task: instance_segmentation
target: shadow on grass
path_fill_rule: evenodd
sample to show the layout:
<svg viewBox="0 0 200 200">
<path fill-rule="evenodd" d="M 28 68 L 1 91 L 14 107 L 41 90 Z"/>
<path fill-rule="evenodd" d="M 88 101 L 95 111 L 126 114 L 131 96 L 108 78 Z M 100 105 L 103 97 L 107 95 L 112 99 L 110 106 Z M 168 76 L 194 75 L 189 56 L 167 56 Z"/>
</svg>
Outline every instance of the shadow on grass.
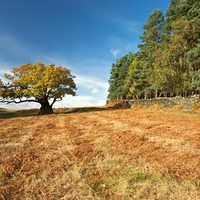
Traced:
<svg viewBox="0 0 200 200">
<path fill-rule="evenodd" d="M 91 112 L 99 111 L 112 110 L 123 109 L 127 109 L 123 107 L 108 107 L 104 106 L 102 107 L 87 107 L 69 108 L 55 108 L 54 111 L 53 115 L 64 114 L 78 113 Z M 8 109 L 0 108 L 0 119 L 12 118 L 21 117 L 39 116 L 42 116 L 37 113 L 39 113 L 39 109 L 35 109 L 19 110 L 12 110 Z"/>
<path fill-rule="evenodd" d="M 15 110 L 0 108 L 0 119 L 12 118 L 21 117 L 37 116 L 39 111 L 38 109 L 22 110 Z"/>
<path fill-rule="evenodd" d="M 108 107 L 104 106 L 102 107 L 82 107 L 74 108 L 70 108 L 64 109 L 66 108 L 58 108 L 54 109 L 54 114 L 63 114 L 78 113 L 92 112 L 99 111 L 112 110 L 123 109 L 127 109 L 123 107 Z"/>
</svg>

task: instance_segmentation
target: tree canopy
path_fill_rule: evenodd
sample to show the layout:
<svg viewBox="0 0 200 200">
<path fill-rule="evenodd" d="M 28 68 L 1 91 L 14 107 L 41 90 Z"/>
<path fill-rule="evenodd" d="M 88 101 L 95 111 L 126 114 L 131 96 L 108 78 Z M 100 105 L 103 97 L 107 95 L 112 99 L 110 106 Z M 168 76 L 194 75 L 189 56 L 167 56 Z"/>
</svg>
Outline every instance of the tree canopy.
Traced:
<svg viewBox="0 0 200 200">
<path fill-rule="evenodd" d="M 110 85 L 108 98 L 113 100 L 120 96 L 119 88 L 126 88 L 123 93 L 123 98 L 149 98 L 167 96 L 189 96 L 195 94 L 200 94 L 200 61 L 199 57 L 200 53 L 200 0 L 171 0 L 169 7 L 165 15 L 158 9 L 154 10 L 149 16 L 146 23 L 143 26 L 143 33 L 140 37 L 142 43 L 138 45 L 139 51 L 135 53 L 131 53 L 132 55 L 129 60 L 129 65 L 123 58 L 129 56 L 126 55 L 116 61 L 116 64 L 112 65 L 110 80 Z M 118 74 L 122 73 L 122 72 L 126 71 L 125 75 L 120 77 Z"/>
<path fill-rule="evenodd" d="M 75 76 L 71 75 L 71 71 L 61 66 L 55 66 L 55 64 L 45 65 L 40 62 L 34 64 L 26 63 L 18 67 L 12 69 L 11 74 L 4 74 L 4 78 L 9 82 L 2 82 L 0 79 L 0 101 L 7 103 L 12 103 L 35 102 L 41 104 L 40 113 L 43 114 L 49 114 L 54 112 L 52 108 L 55 102 L 60 101 L 66 94 L 74 96 L 75 94 L 76 86 L 74 80 Z"/>
</svg>

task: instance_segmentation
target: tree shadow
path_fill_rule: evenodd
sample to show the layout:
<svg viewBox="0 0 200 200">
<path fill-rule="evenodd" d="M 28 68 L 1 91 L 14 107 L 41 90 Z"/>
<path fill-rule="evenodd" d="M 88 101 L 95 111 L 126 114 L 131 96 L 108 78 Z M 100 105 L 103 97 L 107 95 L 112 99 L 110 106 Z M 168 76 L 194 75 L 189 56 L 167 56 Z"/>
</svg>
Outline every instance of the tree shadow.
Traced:
<svg viewBox="0 0 200 200">
<path fill-rule="evenodd" d="M 0 108 L 0 119 L 14 118 L 19 117 L 25 117 L 34 116 L 38 116 L 38 114 L 39 110 L 37 109 L 21 110 L 15 110 Z"/>
<path fill-rule="evenodd" d="M 103 106 L 101 107 L 82 107 L 74 108 L 70 108 L 64 109 L 66 108 L 61 108 L 55 109 L 54 114 L 64 114 L 79 113 L 93 112 L 98 111 L 113 110 L 122 109 L 126 109 L 128 108 L 120 107 L 109 107 Z"/>
<path fill-rule="evenodd" d="M 123 109 L 127 109 L 127 107 L 120 107 L 122 106 L 116 107 L 109 107 L 104 106 L 100 107 L 86 107 L 68 108 L 55 108 L 53 109 L 54 113 L 50 115 L 68 114 L 75 113 L 81 113 L 92 112 L 99 111 L 114 110 Z M 0 119 L 14 118 L 21 117 L 39 116 L 46 116 L 44 115 L 40 115 L 39 113 L 39 109 L 29 109 L 19 110 L 15 110 L 0 108 Z"/>
</svg>

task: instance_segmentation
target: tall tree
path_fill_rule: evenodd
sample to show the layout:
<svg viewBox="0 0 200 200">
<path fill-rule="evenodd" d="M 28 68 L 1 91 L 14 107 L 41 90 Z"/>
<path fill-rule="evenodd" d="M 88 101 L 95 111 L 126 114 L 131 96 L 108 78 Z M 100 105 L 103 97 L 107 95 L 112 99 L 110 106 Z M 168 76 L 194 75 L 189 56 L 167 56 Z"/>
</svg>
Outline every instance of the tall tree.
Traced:
<svg viewBox="0 0 200 200">
<path fill-rule="evenodd" d="M 44 65 L 43 63 L 38 62 L 34 64 L 26 63 L 18 67 L 12 69 L 12 74 L 5 74 L 4 78 L 8 80 L 8 83 L 2 83 L 1 81 L 0 88 L 0 101 L 7 103 L 12 103 L 35 102 L 41 104 L 40 113 L 43 114 L 50 114 L 54 112 L 52 108 L 55 102 L 60 101 L 66 94 L 71 95 L 75 95 L 76 86 L 73 79 L 76 77 L 71 75 L 71 71 L 67 69 L 60 66 L 56 66 L 53 64 L 48 65 Z"/>
<path fill-rule="evenodd" d="M 176 92 L 182 95 L 188 95 L 193 92 L 192 89 L 193 76 L 192 75 L 195 70 L 196 66 L 188 60 L 188 53 L 193 51 L 193 48 L 196 48 L 200 34 L 200 28 L 199 30 L 200 22 L 200 1 L 194 0 L 172 0 L 166 14 L 166 20 L 163 29 L 164 35 L 162 43 L 163 43 L 165 47 L 163 52 L 170 51 L 169 55 L 168 60 L 169 65 L 176 69 L 177 75 L 178 80 L 174 81 L 177 82 L 176 87 Z"/>
<path fill-rule="evenodd" d="M 132 97 L 133 98 L 139 99 L 140 98 L 144 98 L 146 99 L 148 94 L 147 89 L 149 85 L 148 84 L 146 74 L 147 76 L 145 65 L 143 65 L 142 61 L 139 60 L 138 54 L 135 54 L 134 58 L 132 62 L 129 67 L 128 73 L 126 81 L 127 89 L 128 87 L 127 94 L 128 98 Z"/>
<path fill-rule="evenodd" d="M 193 70 L 190 72 L 192 77 L 192 87 L 193 93 L 200 93 L 200 55 L 199 57 L 200 53 L 200 38 L 197 45 L 197 46 L 189 51 L 188 53 L 187 51 L 187 60 L 192 68 Z"/>
<path fill-rule="evenodd" d="M 110 83 L 108 98 L 109 99 L 121 99 L 126 98 L 126 90 L 127 92 L 126 83 L 125 85 L 129 66 L 133 59 L 134 54 L 130 53 L 126 55 L 117 60 L 116 64 L 113 64 L 112 67 L 109 83 Z"/>
<path fill-rule="evenodd" d="M 143 62 L 143 70 L 146 69 L 146 75 L 147 79 L 153 76 L 154 70 L 154 66 L 153 64 L 158 51 L 161 47 L 162 32 L 162 28 L 164 24 L 164 17 L 161 10 L 154 10 L 150 16 L 149 17 L 146 24 L 144 25 L 143 26 L 144 31 L 142 36 L 140 36 L 142 42 L 143 43 L 137 46 L 140 48 L 139 57 Z M 151 82 L 151 89 L 153 89 L 155 93 L 155 97 L 157 96 L 157 92 L 158 88 L 154 87 L 157 85 L 153 86 L 152 84 L 155 80 L 152 83 L 151 79 L 146 81 L 150 83 L 149 84 L 145 84 L 149 87 Z M 145 89 L 148 90 L 148 88 Z"/>
<path fill-rule="evenodd" d="M 154 10 L 147 20 L 147 23 L 143 25 L 144 32 L 142 36 L 140 36 L 141 42 L 138 46 L 140 50 L 135 54 L 131 63 L 129 64 L 128 71 L 122 76 L 124 81 L 120 82 L 119 74 L 122 73 L 117 69 L 122 69 L 117 62 L 114 70 L 118 78 L 115 79 L 116 86 L 113 90 L 116 94 L 120 94 L 117 84 L 124 85 L 121 90 L 122 97 L 126 96 L 130 97 L 133 96 L 137 98 L 141 98 L 163 96 L 169 96 L 180 95 L 185 96 L 200 92 L 200 62 L 199 58 L 200 52 L 200 0 L 172 0 L 166 13 L 165 18 L 160 10 Z M 120 59 L 120 62 L 126 62 L 126 61 Z M 123 63 L 119 64 L 123 66 Z"/>
</svg>

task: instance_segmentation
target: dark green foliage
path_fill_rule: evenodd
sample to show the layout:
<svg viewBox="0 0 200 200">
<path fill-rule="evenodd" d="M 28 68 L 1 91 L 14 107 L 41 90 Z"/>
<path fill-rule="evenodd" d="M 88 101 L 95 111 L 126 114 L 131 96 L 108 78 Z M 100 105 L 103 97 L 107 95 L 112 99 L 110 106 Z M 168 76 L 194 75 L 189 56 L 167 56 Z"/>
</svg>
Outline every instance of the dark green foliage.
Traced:
<svg viewBox="0 0 200 200">
<path fill-rule="evenodd" d="M 112 67 L 110 79 L 109 81 L 110 85 L 108 98 L 111 99 L 121 99 L 125 98 L 125 97 L 127 90 L 125 86 L 125 83 L 129 66 L 133 59 L 134 54 L 130 53 L 117 60 L 116 64 L 113 64 Z"/>
<path fill-rule="evenodd" d="M 154 10 L 148 19 L 146 24 L 143 25 L 143 34 L 140 38 L 142 43 L 138 45 L 140 51 L 132 55 L 130 60 L 126 55 L 119 59 L 116 64 L 113 64 L 110 81 L 110 85 L 108 99 L 131 98 L 151 98 L 161 96 L 188 96 L 200 93 L 200 0 L 172 0 L 164 18 L 161 10 Z"/>
</svg>

